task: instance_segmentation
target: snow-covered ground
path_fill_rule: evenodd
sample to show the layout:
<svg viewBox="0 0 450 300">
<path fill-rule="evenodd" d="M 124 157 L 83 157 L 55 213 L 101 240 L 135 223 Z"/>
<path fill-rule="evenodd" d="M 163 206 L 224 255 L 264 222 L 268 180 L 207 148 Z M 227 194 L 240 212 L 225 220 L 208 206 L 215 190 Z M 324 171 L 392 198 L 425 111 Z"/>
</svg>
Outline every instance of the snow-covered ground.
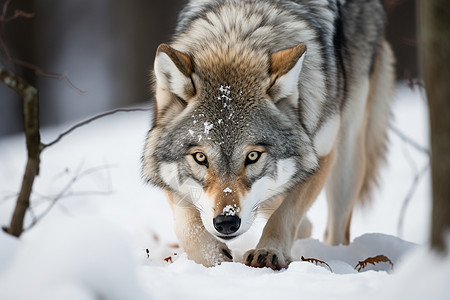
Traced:
<svg viewBox="0 0 450 300">
<path fill-rule="evenodd" d="M 150 113 L 134 112 L 114 115 L 97 121 L 76 131 L 42 153 L 41 173 L 34 186 L 31 213 L 27 215 L 26 225 L 32 227 L 18 240 L 0 232 L 0 299 L 272 299 L 276 298 L 285 299 L 450 299 L 450 260 L 435 256 L 426 247 L 430 228 L 430 174 L 427 156 L 404 141 L 391 130 L 389 152 L 386 166 L 382 172 L 380 186 L 372 203 L 355 211 L 351 229 L 352 243 L 348 246 L 329 247 L 321 243 L 326 220 L 326 203 L 322 194 L 308 213 L 314 226 L 312 238 L 296 242 L 291 253 L 298 261 L 293 262 L 287 270 L 277 271 L 249 268 L 238 262 L 228 263 L 212 268 L 206 268 L 189 260 L 176 245 L 171 212 L 162 192 L 144 184 L 140 177 L 140 158 L 145 135 L 150 123 Z M 8 225 L 14 206 L 14 197 L 19 189 L 26 156 L 24 138 L 20 135 L 0 139 L 0 225 Z M 399 86 L 394 108 L 394 126 L 422 146 L 428 147 L 428 130 L 426 105 L 419 92 Z M 263 224 L 259 220 L 253 230 L 231 245 L 234 257 L 239 261 L 239 254 L 256 243 Z M 385 262 L 356 272 L 355 267 L 359 261 L 382 254 L 389 258 L 394 265 Z M 44 129 L 42 133 L 43 142 L 48 142 L 70 125 Z M 302 261 L 301 256 L 325 261 L 329 266 Z M 415 174 L 424 174 L 418 181 L 414 183 Z M 35 217 L 39 221 L 32 226 Z M 412 185 L 414 190 L 409 197 Z"/>
</svg>

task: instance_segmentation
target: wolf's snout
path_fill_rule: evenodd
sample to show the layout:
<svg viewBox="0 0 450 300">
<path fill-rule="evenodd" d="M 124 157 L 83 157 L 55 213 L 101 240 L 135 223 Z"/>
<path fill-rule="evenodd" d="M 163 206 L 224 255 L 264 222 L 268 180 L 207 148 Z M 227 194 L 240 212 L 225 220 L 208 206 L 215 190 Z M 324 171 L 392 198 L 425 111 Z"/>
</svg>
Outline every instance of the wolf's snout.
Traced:
<svg viewBox="0 0 450 300">
<path fill-rule="evenodd" d="M 221 214 L 217 216 L 213 219 L 213 221 L 214 227 L 218 233 L 225 235 L 230 235 L 238 231 L 239 228 L 241 223 L 241 219 L 236 215 L 227 215 Z"/>
</svg>

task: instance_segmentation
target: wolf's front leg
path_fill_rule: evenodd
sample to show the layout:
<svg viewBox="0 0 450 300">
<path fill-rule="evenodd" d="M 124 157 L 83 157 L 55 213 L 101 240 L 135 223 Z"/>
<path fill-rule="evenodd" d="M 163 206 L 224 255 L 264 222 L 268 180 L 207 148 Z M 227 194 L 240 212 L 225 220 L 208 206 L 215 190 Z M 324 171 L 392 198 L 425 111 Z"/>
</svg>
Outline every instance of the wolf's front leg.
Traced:
<svg viewBox="0 0 450 300">
<path fill-rule="evenodd" d="M 288 267 L 291 260 L 290 254 L 292 245 L 297 235 L 297 229 L 307 210 L 318 196 L 326 180 L 332 165 L 334 156 L 333 151 L 328 155 L 319 159 L 319 170 L 314 174 L 310 176 L 308 180 L 294 187 L 287 193 L 285 198 L 282 203 L 269 219 L 264 229 L 260 240 L 255 249 L 248 251 L 244 256 L 244 260 L 246 265 L 254 267 L 268 267 L 277 270 Z"/>
<path fill-rule="evenodd" d="M 232 261 L 231 251 L 226 245 L 215 238 L 206 230 L 202 222 L 199 211 L 195 208 L 191 206 L 183 206 L 172 204 L 175 220 L 175 232 L 178 238 L 181 248 L 187 253 L 188 258 L 207 267 L 215 266 L 225 261 Z"/>
</svg>

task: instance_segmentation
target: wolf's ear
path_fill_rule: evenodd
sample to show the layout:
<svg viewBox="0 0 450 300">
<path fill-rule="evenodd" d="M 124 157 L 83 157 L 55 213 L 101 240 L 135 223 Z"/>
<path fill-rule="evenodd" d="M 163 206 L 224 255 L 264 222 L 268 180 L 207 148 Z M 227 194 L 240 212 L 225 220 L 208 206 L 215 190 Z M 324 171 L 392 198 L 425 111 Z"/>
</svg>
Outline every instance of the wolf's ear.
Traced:
<svg viewBox="0 0 450 300">
<path fill-rule="evenodd" d="M 272 99 L 277 100 L 295 93 L 298 83 L 299 77 L 303 62 L 306 46 L 303 42 L 296 46 L 273 53 L 270 57 L 270 67 L 269 71 L 270 79 L 270 83 L 267 92 Z"/>
<path fill-rule="evenodd" d="M 192 75 L 194 71 L 193 63 L 190 56 L 175 49 L 166 44 L 160 44 L 157 50 L 154 66 L 154 71 L 156 79 L 157 89 L 157 103 L 159 108 L 165 107 L 170 101 L 171 96 L 167 94 L 168 92 L 174 94 L 182 99 L 182 100 L 187 101 L 195 95 L 195 87 L 192 79 Z"/>
</svg>

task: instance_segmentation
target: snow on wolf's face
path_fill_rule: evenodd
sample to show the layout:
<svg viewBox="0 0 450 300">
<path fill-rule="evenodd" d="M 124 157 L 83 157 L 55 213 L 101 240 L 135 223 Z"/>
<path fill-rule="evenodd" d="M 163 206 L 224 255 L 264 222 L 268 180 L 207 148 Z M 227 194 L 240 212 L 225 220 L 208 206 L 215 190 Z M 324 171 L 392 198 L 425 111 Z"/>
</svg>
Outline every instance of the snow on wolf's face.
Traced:
<svg viewBox="0 0 450 300">
<path fill-rule="evenodd" d="M 155 63 L 155 79 L 156 113 L 155 124 L 148 136 L 143 159 L 143 173 L 148 181 L 169 191 L 176 205 L 193 206 L 198 209 L 205 228 L 214 236 L 226 239 L 239 235 L 248 230 L 260 209 L 260 204 L 282 193 L 305 178 L 317 168 L 317 159 L 309 136 L 304 131 L 297 114 L 297 84 L 306 47 L 302 44 L 275 52 L 269 56 L 265 50 L 258 51 L 243 44 L 232 42 L 229 47 L 221 48 L 219 52 L 207 47 L 205 51 L 197 49 L 194 56 L 189 51 L 181 52 L 163 43 L 158 48 Z"/>
<path fill-rule="evenodd" d="M 222 84 L 217 86 L 217 93 L 210 93 L 198 101 L 189 103 L 177 121 L 160 133 L 159 138 L 154 140 L 156 146 L 153 153 L 158 164 L 158 180 L 151 181 L 176 193 L 180 199 L 177 203 L 185 205 L 189 203 L 199 210 L 205 228 L 218 238 L 229 239 L 248 231 L 259 211 L 260 204 L 284 192 L 290 187 L 303 179 L 316 167 L 317 161 L 307 136 L 302 130 L 290 108 L 281 101 L 275 105 L 270 100 L 250 98 L 240 91 L 234 91 L 230 85 Z"/>
</svg>

